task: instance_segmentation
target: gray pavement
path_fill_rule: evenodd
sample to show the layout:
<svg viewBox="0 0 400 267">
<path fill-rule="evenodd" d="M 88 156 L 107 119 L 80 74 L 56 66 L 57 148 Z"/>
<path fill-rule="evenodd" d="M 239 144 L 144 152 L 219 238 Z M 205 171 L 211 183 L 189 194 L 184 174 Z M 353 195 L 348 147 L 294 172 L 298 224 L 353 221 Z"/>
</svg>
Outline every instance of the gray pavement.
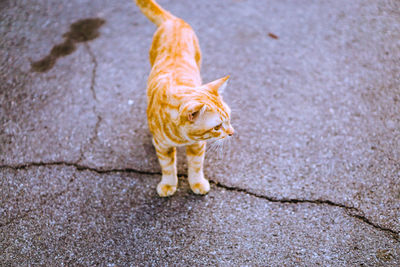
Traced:
<svg viewBox="0 0 400 267">
<path fill-rule="evenodd" d="M 211 192 L 203 197 L 193 195 L 187 185 L 183 152 L 179 158 L 180 186 L 176 195 L 167 199 L 159 199 L 155 190 L 160 171 L 147 127 L 145 85 L 150 68 L 147 53 L 155 27 L 139 11 L 131 1 L 31 1 L 16 0 L 0 2 L 0 72 L 1 76 L 0 109 L 0 266 L 45 265 L 99 265 L 118 266 L 157 265 L 358 266 L 400 266 L 400 2 L 395 0 L 375 1 L 298 1 L 290 0 L 158 1 L 166 8 L 192 25 L 198 35 L 203 53 L 203 81 L 209 81 L 230 74 L 231 79 L 224 97 L 233 110 L 232 123 L 238 134 L 220 151 L 209 151 L 206 156 L 206 176 L 213 181 Z M 103 19 L 96 29 L 81 27 L 76 35 L 63 35 L 74 30 L 70 26 L 86 19 Z M 45 71 L 39 72 L 31 65 L 58 51 L 56 61 Z"/>
</svg>

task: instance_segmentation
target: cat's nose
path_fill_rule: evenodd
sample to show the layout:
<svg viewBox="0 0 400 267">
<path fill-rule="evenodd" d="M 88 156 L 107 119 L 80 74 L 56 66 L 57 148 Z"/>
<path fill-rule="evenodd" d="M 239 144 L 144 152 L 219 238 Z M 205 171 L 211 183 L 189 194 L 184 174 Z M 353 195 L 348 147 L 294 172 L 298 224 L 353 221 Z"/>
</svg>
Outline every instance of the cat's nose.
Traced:
<svg viewBox="0 0 400 267">
<path fill-rule="evenodd" d="M 230 136 L 232 136 L 234 134 L 234 130 L 233 127 L 231 127 L 227 130 L 227 134 Z"/>
</svg>

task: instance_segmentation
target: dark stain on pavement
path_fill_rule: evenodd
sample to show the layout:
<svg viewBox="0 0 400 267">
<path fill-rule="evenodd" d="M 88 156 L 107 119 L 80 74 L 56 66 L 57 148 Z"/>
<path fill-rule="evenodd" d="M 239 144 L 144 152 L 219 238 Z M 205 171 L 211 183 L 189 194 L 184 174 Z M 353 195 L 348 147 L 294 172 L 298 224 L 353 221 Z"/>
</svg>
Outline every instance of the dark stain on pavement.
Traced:
<svg viewBox="0 0 400 267">
<path fill-rule="evenodd" d="M 63 43 L 55 45 L 51 50 L 50 54 L 39 60 L 31 63 L 32 70 L 36 72 L 46 72 L 52 68 L 55 64 L 58 58 L 72 54 L 76 49 L 76 43 L 91 41 L 99 36 L 99 29 L 105 22 L 105 20 L 100 18 L 90 18 L 77 21 L 70 26 L 70 31 L 62 35 L 66 39 Z"/>
<path fill-rule="evenodd" d="M 280 38 L 276 35 L 272 33 L 268 33 L 268 36 L 272 38 L 273 39 L 278 39 Z"/>
</svg>

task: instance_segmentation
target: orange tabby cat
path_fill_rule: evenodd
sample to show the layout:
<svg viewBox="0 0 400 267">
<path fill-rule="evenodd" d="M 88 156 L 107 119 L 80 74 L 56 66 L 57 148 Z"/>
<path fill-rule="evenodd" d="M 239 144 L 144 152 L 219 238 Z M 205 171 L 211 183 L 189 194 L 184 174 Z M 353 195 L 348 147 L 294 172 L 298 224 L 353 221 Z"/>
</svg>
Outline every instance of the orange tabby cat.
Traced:
<svg viewBox="0 0 400 267">
<path fill-rule="evenodd" d="M 200 75 L 201 54 L 197 38 L 191 27 L 185 22 L 162 8 L 154 0 L 136 0 L 136 4 L 149 19 L 158 26 L 154 35 L 150 51 L 150 61 L 152 68 L 148 79 L 147 88 L 148 105 L 147 112 L 149 128 L 153 136 L 153 142 L 162 170 L 162 178 L 157 187 L 158 194 L 162 197 L 170 196 L 175 193 L 178 182 L 176 166 L 176 146 L 186 146 L 188 165 L 188 180 L 192 191 L 196 194 L 206 194 L 210 188 L 209 182 L 204 178 L 203 169 L 203 163 L 205 154 L 206 140 L 218 140 L 233 135 L 234 130 L 230 123 L 230 109 L 219 94 L 223 88 L 229 76 L 217 80 L 207 84 L 203 85 Z"/>
</svg>

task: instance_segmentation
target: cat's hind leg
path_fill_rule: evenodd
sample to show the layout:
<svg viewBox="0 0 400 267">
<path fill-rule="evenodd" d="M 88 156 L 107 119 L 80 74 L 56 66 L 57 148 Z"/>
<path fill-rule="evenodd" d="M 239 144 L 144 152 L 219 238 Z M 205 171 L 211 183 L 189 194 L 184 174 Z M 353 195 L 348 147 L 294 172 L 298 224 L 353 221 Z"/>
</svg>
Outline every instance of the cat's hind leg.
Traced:
<svg viewBox="0 0 400 267">
<path fill-rule="evenodd" d="M 205 155 L 206 143 L 204 140 L 203 142 L 199 142 L 192 145 L 186 146 L 186 151 L 188 163 L 188 178 L 190 186 L 192 190 L 195 194 L 204 194 L 208 193 L 210 189 L 210 185 L 208 181 L 204 177 L 203 168 L 203 164 Z"/>
<path fill-rule="evenodd" d="M 160 182 L 157 186 L 157 193 L 162 197 L 166 197 L 170 196 L 174 194 L 177 188 L 178 182 L 176 166 L 176 147 L 171 147 L 165 148 L 156 144 L 156 142 L 153 142 L 156 149 L 157 156 L 162 170 L 162 178 Z"/>
</svg>

